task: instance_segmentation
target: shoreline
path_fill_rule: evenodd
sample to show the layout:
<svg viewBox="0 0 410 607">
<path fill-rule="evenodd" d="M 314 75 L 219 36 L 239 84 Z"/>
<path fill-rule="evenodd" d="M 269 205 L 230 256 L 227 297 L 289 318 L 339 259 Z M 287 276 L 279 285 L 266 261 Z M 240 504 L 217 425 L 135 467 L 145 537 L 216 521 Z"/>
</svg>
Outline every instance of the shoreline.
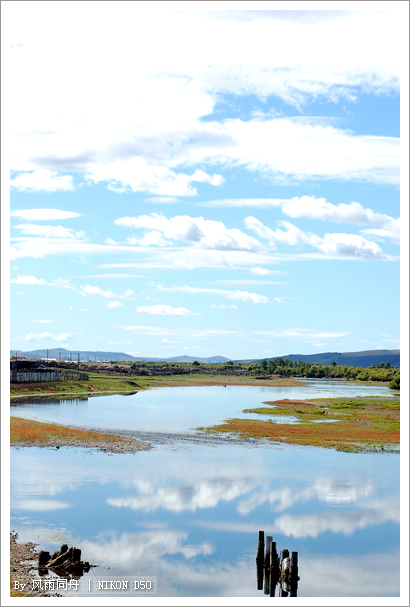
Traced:
<svg viewBox="0 0 410 607">
<path fill-rule="evenodd" d="M 30 542 L 17 543 L 18 533 L 10 531 L 10 598 L 27 597 L 62 597 L 63 595 L 56 593 L 50 593 L 40 589 L 32 587 L 32 583 L 35 578 L 31 571 L 36 568 L 33 561 L 38 559 L 38 553 L 36 549 L 37 544 Z M 23 590 L 14 588 L 14 582 L 19 582 L 20 586 L 24 585 Z"/>
<path fill-rule="evenodd" d="M 149 450 L 153 447 L 149 443 L 143 442 L 131 437 L 126 437 L 109 433 L 90 431 L 63 425 L 37 421 L 11 416 L 10 421 L 10 447 L 36 447 L 53 448 L 57 450 L 61 447 L 80 447 L 99 450 L 108 453 L 135 453 Z"/>
</svg>

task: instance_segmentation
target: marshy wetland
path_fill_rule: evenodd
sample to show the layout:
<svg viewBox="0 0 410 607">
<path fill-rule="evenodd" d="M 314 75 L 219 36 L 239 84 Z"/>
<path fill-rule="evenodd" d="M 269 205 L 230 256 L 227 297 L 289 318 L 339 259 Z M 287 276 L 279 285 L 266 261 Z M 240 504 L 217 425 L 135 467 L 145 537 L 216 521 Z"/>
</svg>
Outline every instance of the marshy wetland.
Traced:
<svg viewBox="0 0 410 607">
<path fill-rule="evenodd" d="M 48 447 L 11 447 L 11 524 L 22 542 L 35 541 L 41 550 L 55 551 L 62 542 L 81 546 L 85 559 L 96 565 L 87 576 L 157 575 L 159 596 L 260 596 L 255 580 L 255 558 L 258 529 L 264 529 L 280 547 L 299 552 L 299 596 L 399 596 L 399 455 L 395 452 L 398 447 L 399 400 L 396 393 L 382 385 L 310 380 L 289 385 L 222 385 L 162 387 L 125 394 L 44 399 L 12 399 L 12 417 L 141 441 L 154 448 L 133 453 L 109 453 L 86 446 L 65 446 L 61 436 L 58 450 L 50 443 Z M 198 431 L 199 427 L 218 431 Z"/>
</svg>

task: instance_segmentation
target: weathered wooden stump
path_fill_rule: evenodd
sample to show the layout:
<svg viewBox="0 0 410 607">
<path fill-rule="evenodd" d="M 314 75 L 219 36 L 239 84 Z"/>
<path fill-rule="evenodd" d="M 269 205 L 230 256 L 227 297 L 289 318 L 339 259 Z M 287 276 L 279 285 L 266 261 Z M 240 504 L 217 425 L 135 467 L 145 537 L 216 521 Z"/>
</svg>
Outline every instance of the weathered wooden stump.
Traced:
<svg viewBox="0 0 410 607">
<path fill-rule="evenodd" d="M 271 567 L 270 554 L 272 542 L 272 537 L 270 536 L 266 536 L 266 540 L 264 558 L 264 563 L 265 567 L 270 568 Z"/>
<path fill-rule="evenodd" d="M 264 531 L 259 531 L 259 533 L 257 551 L 256 561 L 259 562 L 263 563 L 264 559 Z"/>
<path fill-rule="evenodd" d="M 262 590 L 263 588 L 263 563 L 259 562 L 257 562 L 257 588 L 258 590 Z"/>
<path fill-rule="evenodd" d="M 292 578 L 297 578 L 298 574 L 298 553 L 296 552 L 291 552 L 290 565 L 290 574 Z"/>
<path fill-rule="evenodd" d="M 271 541 L 273 542 L 270 545 L 270 564 L 271 570 L 276 572 L 278 567 L 278 556 L 276 548 L 276 542 Z"/>
<path fill-rule="evenodd" d="M 50 558 L 50 553 L 46 551 L 40 551 L 38 555 L 38 567 L 43 567 L 49 562 Z"/>
</svg>

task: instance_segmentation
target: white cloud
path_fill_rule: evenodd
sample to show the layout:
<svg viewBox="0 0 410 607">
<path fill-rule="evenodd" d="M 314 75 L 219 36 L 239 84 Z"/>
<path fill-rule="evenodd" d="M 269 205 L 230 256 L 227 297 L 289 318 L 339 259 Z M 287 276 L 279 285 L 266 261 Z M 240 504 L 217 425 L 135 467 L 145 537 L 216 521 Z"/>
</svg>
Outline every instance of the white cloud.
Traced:
<svg viewBox="0 0 410 607">
<path fill-rule="evenodd" d="M 324 198 L 317 198 L 305 195 L 301 197 L 296 197 L 289 199 L 249 199 L 245 198 L 241 199 L 225 199 L 209 201 L 197 204 L 206 206 L 219 207 L 249 207 L 264 208 L 277 207 L 281 209 L 283 213 L 295 219 L 301 217 L 311 219 L 325 220 L 337 223 L 346 223 L 356 225 L 389 226 L 398 230 L 398 220 L 384 214 L 376 212 L 369 208 L 365 208 L 359 203 L 354 201 L 348 204 L 344 203 L 337 205 L 330 203 Z"/>
<path fill-rule="evenodd" d="M 249 270 L 251 274 L 259 276 L 264 276 L 269 274 L 269 270 L 264 268 L 258 267 L 253 267 Z"/>
<path fill-rule="evenodd" d="M 169 305 L 157 304 L 159 305 L 145 306 L 139 306 L 135 308 L 138 313 L 145 313 L 153 315 L 179 316 L 195 316 L 200 315 L 194 313 L 187 309 L 181 307 L 177 308 L 173 308 Z"/>
<path fill-rule="evenodd" d="M 28 235 L 33 235 L 44 238 L 74 239 L 85 239 L 87 235 L 83 232 L 76 232 L 70 228 L 66 228 L 62 226 L 51 226 L 27 224 L 21 224 L 14 227 L 20 230 L 23 234 Z"/>
<path fill-rule="evenodd" d="M 79 217 L 80 215 L 79 213 L 66 211 L 57 209 L 41 208 L 36 209 L 15 210 L 9 214 L 14 217 L 28 221 L 61 220 Z"/>
<path fill-rule="evenodd" d="M 251 334 L 263 335 L 267 335 L 271 337 L 279 338 L 292 339 L 304 339 L 315 340 L 337 338 L 350 334 L 347 332 L 332 332 L 320 331 L 302 328 L 291 328 L 287 329 L 272 331 L 252 331 Z"/>
<path fill-rule="evenodd" d="M 335 233 L 337 234 L 326 234 L 322 242 L 316 247 L 328 255 L 334 255 L 339 257 L 355 258 L 384 261 L 388 258 L 383 252 L 379 245 L 374 242 L 370 241 L 359 235 L 351 234 Z"/>
<path fill-rule="evenodd" d="M 117 219 L 114 223 L 119 226 L 129 227 L 148 230 L 149 243 L 159 240 L 161 244 L 166 244 L 161 239 L 161 233 L 165 239 L 173 241 L 182 241 L 209 249 L 259 251 L 263 246 L 256 240 L 238 229 L 227 229 L 223 222 L 205 219 L 201 217 L 194 218 L 186 215 L 173 217 L 169 219 L 157 213 L 136 217 L 125 217 Z"/>
<path fill-rule="evenodd" d="M 216 309 L 238 309 L 238 306 L 234 304 L 226 305 L 227 304 L 222 304 L 216 305 L 218 304 L 213 304 L 209 307 Z"/>
<path fill-rule="evenodd" d="M 10 180 L 10 187 L 19 191 L 26 191 L 30 192 L 39 191 L 55 192 L 60 191 L 73 191 L 75 188 L 73 182 L 73 177 L 70 175 L 60 175 L 57 173 L 45 168 L 39 168 L 31 172 L 20 173 Z"/>
<path fill-rule="evenodd" d="M 120 294 L 116 294 L 109 290 L 105 291 L 98 286 L 94 286 L 87 284 L 85 285 L 81 285 L 77 290 L 80 294 L 85 296 L 88 295 L 94 295 L 99 296 L 105 298 L 129 298 L 134 296 L 133 291 L 129 290 L 125 291 L 122 295 Z"/>
<path fill-rule="evenodd" d="M 245 291 L 237 291 L 217 289 L 208 288 L 192 287 L 186 285 L 182 286 L 165 287 L 161 285 L 157 285 L 157 289 L 162 291 L 181 292 L 192 294 L 199 294 L 203 293 L 205 294 L 220 295 L 226 298 L 241 301 L 252 303 L 265 304 L 270 303 L 268 298 L 262 295 Z"/>
<path fill-rule="evenodd" d="M 33 320 L 32 322 L 43 324 L 47 324 L 52 323 L 55 321 L 49 320 Z"/>
<path fill-rule="evenodd" d="M 80 294 L 85 295 L 95 295 L 100 296 L 106 298 L 111 298 L 115 297 L 114 293 L 110 291 L 103 291 L 100 287 L 96 286 L 92 286 L 87 284 L 88 285 L 84 285 L 80 286 L 80 291 L 79 289 Z"/>
<path fill-rule="evenodd" d="M 145 199 L 144 202 L 156 203 L 165 204 L 170 204 L 178 202 L 178 198 L 165 196 L 159 197 L 161 196 L 156 196 L 158 197 L 153 197 Z"/>
<path fill-rule="evenodd" d="M 353 259 L 359 259 L 377 261 L 386 261 L 392 258 L 384 254 L 380 246 L 374 242 L 368 240 L 361 236 L 355 234 L 337 233 L 332 234 L 328 233 L 322 238 L 310 232 L 304 232 L 289 222 L 279 220 L 278 224 L 286 229 L 286 231 L 279 229 L 273 230 L 263 225 L 260 221 L 253 217 L 247 217 L 244 221 L 247 228 L 253 231 L 260 237 L 268 240 L 270 247 L 275 248 L 278 241 L 288 245 L 294 246 L 307 244 L 318 249 L 330 257 Z"/>
<path fill-rule="evenodd" d="M 306 117 L 301 119 L 279 118 L 267 110 L 251 120 L 201 120 L 210 115 L 224 95 L 256 95 L 264 101 L 272 94 L 299 108 L 313 99 L 354 101 L 359 92 L 378 94 L 398 93 L 402 49 L 397 32 L 401 11 L 351 11 L 348 16 L 310 23 L 273 17 L 238 20 L 235 10 L 228 19 L 221 20 L 218 11 L 206 16 L 202 11 L 145 11 L 143 6 L 125 3 L 112 12 L 111 4 L 98 13 L 100 28 L 95 31 L 95 9 L 74 6 L 70 12 L 64 5 L 58 5 L 59 17 L 68 27 L 52 31 L 48 25 L 49 9 L 40 5 L 9 17 L 10 38 L 16 38 L 10 58 L 10 70 L 14 74 L 11 106 L 13 134 L 11 167 L 22 172 L 14 181 L 14 186 L 35 189 L 73 189 L 71 177 L 58 171 L 87 175 L 92 182 L 105 182 L 110 189 L 144 191 L 167 197 L 194 195 L 193 181 L 219 186 L 223 178 L 196 168 L 207 163 L 222 167 L 243 166 L 254 172 L 298 179 L 317 177 L 398 182 L 398 140 L 386 137 L 358 135 L 328 125 L 328 120 Z M 89 35 L 92 29 L 95 58 L 92 77 L 89 70 Z M 104 34 L 115 18 L 122 24 L 120 31 L 112 31 L 109 47 Z M 144 56 L 144 60 L 133 64 L 133 78 L 129 78 L 129 58 Z M 161 43 L 147 55 L 146 48 L 151 48 L 153 30 Z M 115 90 L 107 90 L 106 82 L 116 82 Z M 77 31 L 75 49 L 72 44 L 72 31 Z M 38 97 L 29 93 L 35 89 L 43 92 Z M 66 87 L 67 81 L 76 82 L 76 87 Z M 260 146 L 261 139 L 275 144 Z"/>
<path fill-rule="evenodd" d="M 33 276 L 19 276 L 15 279 L 13 279 L 9 282 L 17 284 L 34 285 L 46 285 L 47 283 L 43 279 L 39 279 Z"/>
<path fill-rule="evenodd" d="M 109 301 L 107 304 L 107 308 L 110 309 L 115 309 L 121 307 L 123 304 L 121 302 L 113 300 L 114 301 Z"/>
<path fill-rule="evenodd" d="M 307 244 L 314 246 L 317 245 L 322 241 L 319 237 L 309 232 L 304 232 L 292 224 L 285 221 L 279 221 L 278 225 L 286 228 L 286 232 L 280 229 L 273 230 L 265 226 L 257 219 L 253 217 L 247 217 L 244 221 L 247 228 L 255 232 L 260 237 L 268 240 L 271 248 L 275 249 L 277 241 L 292 246 Z"/>
<path fill-rule="evenodd" d="M 57 335 L 54 335 L 48 332 L 38 334 L 34 333 L 28 333 L 23 339 L 26 341 L 38 341 L 42 340 L 51 341 L 66 342 L 71 340 L 71 334 L 67 333 L 61 333 Z"/>
</svg>

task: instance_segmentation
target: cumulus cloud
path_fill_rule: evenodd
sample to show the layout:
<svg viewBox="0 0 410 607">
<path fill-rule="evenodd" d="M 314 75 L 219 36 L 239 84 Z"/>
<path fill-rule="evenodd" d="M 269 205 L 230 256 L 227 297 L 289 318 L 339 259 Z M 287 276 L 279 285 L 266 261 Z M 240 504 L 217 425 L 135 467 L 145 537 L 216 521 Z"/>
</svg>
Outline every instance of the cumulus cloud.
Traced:
<svg viewBox="0 0 410 607">
<path fill-rule="evenodd" d="M 121 302 L 114 300 L 113 301 L 109 301 L 107 304 L 107 308 L 110 309 L 115 309 L 121 307 L 123 304 Z"/>
<path fill-rule="evenodd" d="M 20 173 L 10 180 L 10 187 L 19 191 L 26 191 L 30 192 L 39 191 L 53 192 L 62 191 L 73 191 L 75 188 L 73 182 L 73 177 L 70 175 L 60 175 L 57 173 L 45 168 L 40 168 L 33 171 Z"/>
<path fill-rule="evenodd" d="M 11 279 L 11 283 L 19 284 L 32 285 L 46 285 L 47 283 L 43 279 L 39 279 L 33 276 L 19 276 L 15 279 Z"/>
<path fill-rule="evenodd" d="M 62 226 L 52 226 L 29 224 L 21 224 L 14 227 L 20 230 L 23 234 L 28 235 L 32 235 L 44 238 L 76 239 L 85 239 L 87 235 L 83 232 L 76 232 L 70 228 L 66 228 Z"/>
<path fill-rule="evenodd" d="M 153 315 L 179 316 L 196 316 L 200 314 L 194 313 L 187 309 L 182 307 L 174 308 L 168 305 L 162 304 L 147 306 L 139 306 L 135 308 L 138 313 L 145 313 Z"/>
<path fill-rule="evenodd" d="M 400 45 L 397 40 L 399 14 L 394 11 L 351 11 L 340 26 L 340 19 L 316 21 L 307 27 L 303 22 L 275 17 L 239 20 L 235 15 L 221 21 L 217 14 L 204 18 L 201 11 L 167 11 L 151 14 L 126 3 L 114 13 L 122 24 L 121 32 L 112 32 L 112 44 L 107 48 L 105 32 L 114 19 L 109 4 L 99 15 L 101 29 L 93 35 L 93 48 L 98 58 L 91 79 L 88 64 L 83 58 L 89 54 L 88 31 L 93 28 L 95 17 L 92 10 L 59 8 L 67 30 L 51 32 L 42 9 L 31 9 L 10 19 L 10 34 L 15 40 L 11 54 L 11 70 L 16 76 L 13 89 L 12 120 L 14 126 L 11 167 L 20 172 L 15 187 L 25 179 L 25 187 L 72 188 L 71 178 L 59 172 L 75 171 L 120 192 L 128 189 L 146 191 L 162 196 L 194 195 L 193 181 L 219 185 L 223 177 L 207 173 L 201 168 L 207 163 L 223 167 L 244 166 L 250 170 L 300 179 L 321 176 L 327 178 L 372 180 L 376 182 L 398 182 L 398 141 L 387 137 L 356 135 L 309 117 L 301 119 L 279 118 L 267 111 L 252 119 L 218 121 L 212 113 L 224 95 L 256 95 L 262 100 L 274 95 L 297 107 L 318 98 L 331 102 L 355 100 L 359 92 L 383 94 L 399 92 Z M 152 43 L 151 32 L 156 31 L 166 52 L 145 53 Z M 134 79 L 129 78 L 129 57 L 144 56 L 146 60 L 133 65 Z M 43 59 L 50 47 L 54 50 L 45 70 Z M 38 170 L 49 171 L 48 179 L 35 179 Z M 68 90 L 65 85 L 69 78 L 75 78 L 78 86 Z M 73 50 L 70 36 L 75 27 L 78 34 Z M 116 81 L 115 91 L 107 91 L 106 82 Z M 43 91 L 39 98 L 26 93 L 34 89 Z M 276 145 L 260 146 L 261 137 Z M 82 29 L 76 28 L 81 17 Z M 212 49 L 208 43 L 212 35 Z"/>
<path fill-rule="evenodd" d="M 152 241 L 159 241 L 164 245 L 161 236 L 170 241 L 181 241 L 209 249 L 257 251 L 262 249 L 262 245 L 257 240 L 238 229 L 228 229 L 222 221 L 207 220 L 202 217 L 176 216 L 169 219 L 162 215 L 155 213 L 136 217 L 125 217 L 117 219 L 114 223 L 119 226 L 149 230 L 147 237 Z"/>
<path fill-rule="evenodd" d="M 29 221 L 60 220 L 68 219 L 78 217 L 81 215 L 79 213 L 61 210 L 57 209 L 43 208 L 39 208 L 37 209 L 30 209 L 16 210 L 11 212 L 10 215 L 13 217 L 17 217 L 20 219 Z"/>
<path fill-rule="evenodd" d="M 344 203 L 337 205 L 329 202 L 324 198 L 317 198 L 305 195 L 300 197 L 294 197 L 290 199 L 277 199 L 263 198 L 255 199 L 251 198 L 235 199 L 225 199 L 209 201 L 202 203 L 197 203 L 205 206 L 222 207 L 248 207 L 265 208 L 276 207 L 281 209 L 284 214 L 294 218 L 303 218 L 323 220 L 338 223 L 346 223 L 355 225 L 386 226 L 390 226 L 398 229 L 398 220 L 384 214 L 376 212 L 369 208 L 365 208 L 359 203 L 354 201 L 348 204 Z"/>
<path fill-rule="evenodd" d="M 26 341 L 39 341 L 43 340 L 50 341 L 66 342 L 71 340 L 71 334 L 67 333 L 61 333 L 57 335 L 52 334 L 48 332 L 42 333 L 30 333 L 26 334 L 26 336 L 22 338 Z"/>
<path fill-rule="evenodd" d="M 265 268 L 257 267 L 253 267 L 249 270 L 251 274 L 259 276 L 264 276 L 269 274 L 269 270 Z"/>
<path fill-rule="evenodd" d="M 280 226 L 286 228 L 286 230 L 277 229 L 273 230 L 267 227 L 254 217 L 247 217 L 244 221 L 247 228 L 255 232 L 258 236 L 268 240 L 270 248 L 276 248 L 276 243 L 279 242 L 292 246 L 303 245 L 307 244 L 318 249 L 330 257 L 359 259 L 377 261 L 385 261 L 391 258 L 384 254 L 380 246 L 374 242 L 368 240 L 361 236 L 355 234 L 337 233 L 328 233 L 322 238 L 310 232 L 304 232 L 289 222 L 283 221 L 277 222 Z"/>
<path fill-rule="evenodd" d="M 236 291 L 201 287 L 192 287 L 187 285 L 179 286 L 165 287 L 161 285 L 157 285 L 157 289 L 162 291 L 181 292 L 192 294 L 205 294 L 220 295 L 226 298 L 250 303 L 265 304 L 270 303 L 269 299 L 265 296 L 255 293 L 237 290 Z"/>
<path fill-rule="evenodd" d="M 370 241 L 359 235 L 351 234 L 335 233 L 337 234 L 326 234 L 321 243 L 316 247 L 328 255 L 333 255 L 339 257 L 356 258 L 382 261 L 387 259 L 379 245 L 374 242 Z"/>
</svg>

